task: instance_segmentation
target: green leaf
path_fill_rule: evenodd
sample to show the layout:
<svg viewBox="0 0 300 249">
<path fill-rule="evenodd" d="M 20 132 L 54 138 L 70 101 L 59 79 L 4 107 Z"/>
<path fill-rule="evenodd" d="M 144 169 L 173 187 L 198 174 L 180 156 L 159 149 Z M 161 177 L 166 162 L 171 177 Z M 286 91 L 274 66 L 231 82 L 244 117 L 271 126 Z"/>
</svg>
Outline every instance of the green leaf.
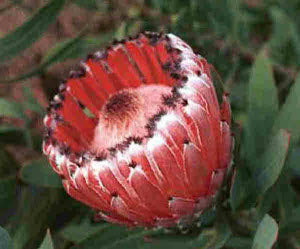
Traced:
<svg viewBox="0 0 300 249">
<path fill-rule="evenodd" d="M 61 180 L 58 175 L 54 172 L 49 164 L 46 159 L 42 158 L 31 162 L 23 167 L 20 172 L 21 179 L 25 182 L 36 186 L 44 187 L 57 188 L 61 188 L 62 186 Z"/>
<path fill-rule="evenodd" d="M 245 169 L 241 167 L 238 167 L 234 176 L 233 184 L 230 191 L 230 203 L 233 210 L 234 211 L 236 211 L 239 206 L 240 208 L 240 206 L 245 199 L 249 193 L 249 186 L 251 189 L 251 183 L 249 180 L 249 175 Z"/>
<path fill-rule="evenodd" d="M 2 124 L 1 126 L 0 124 L 0 134 L 3 134 L 11 132 L 21 131 L 22 129 L 18 127 L 11 125 L 6 124 Z"/>
<path fill-rule="evenodd" d="M 25 133 L 25 129 L 23 128 L 13 126 L 10 124 L 2 124 L 4 125 L 0 125 L 0 143 L 5 144 L 15 144 L 22 145 L 26 144 Z"/>
<path fill-rule="evenodd" d="M 264 214 L 268 213 L 271 208 L 277 197 L 276 194 L 275 194 L 278 189 L 276 185 L 274 185 L 266 191 L 266 192 L 262 197 L 262 198 L 259 203 L 257 207 L 258 218 L 259 216 L 261 219 L 266 215 Z"/>
<path fill-rule="evenodd" d="M 286 167 L 289 168 L 293 175 L 297 176 L 295 177 L 300 177 L 300 147 L 294 147 L 296 148 L 292 148 L 290 152 L 286 163 Z"/>
<path fill-rule="evenodd" d="M 50 230 L 48 229 L 45 237 L 40 247 L 38 248 L 41 249 L 54 249 L 53 244 L 51 237 Z"/>
<path fill-rule="evenodd" d="M 195 248 L 197 247 L 190 242 L 193 241 L 194 237 L 181 235 L 175 234 L 157 234 L 159 235 L 152 236 L 145 239 L 138 249 L 154 249 L 152 248 L 159 249 L 171 248 L 174 249 L 184 249 Z"/>
<path fill-rule="evenodd" d="M 201 214 L 201 216 L 199 218 L 199 222 L 201 226 L 201 227 L 212 226 L 217 217 L 217 213 L 216 209 L 211 208 L 211 209 L 204 210 Z"/>
<path fill-rule="evenodd" d="M 65 56 L 81 38 L 82 34 L 79 35 L 79 36 L 66 42 L 66 44 L 56 51 L 56 53 L 51 56 L 37 67 L 28 72 L 18 76 L 14 78 L 2 80 L 1 82 L 4 83 L 8 83 L 12 82 L 19 81 L 29 78 L 41 73 L 49 66 L 53 63 L 62 60 L 60 59 L 65 57 Z"/>
<path fill-rule="evenodd" d="M 0 39 L 0 63 L 15 56 L 25 49 L 29 47 L 40 38 L 42 34 L 46 31 L 48 27 L 56 18 L 58 14 L 63 7 L 66 0 L 53 0 L 42 8 L 29 20 L 12 32 L 8 34 L 4 37 Z"/>
<path fill-rule="evenodd" d="M 271 249 L 277 238 L 278 230 L 278 226 L 275 220 L 267 214 L 265 216 L 259 225 L 255 235 L 252 247 L 252 249 Z"/>
<path fill-rule="evenodd" d="M 250 238 L 240 237 L 232 237 L 226 242 L 225 246 L 226 248 L 239 249 L 250 249 L 252 244 L 252 240 Z"/>
<path fill-rule="evenodd" d="M 51 58 L 62 51 L 66 46 L 68 44 L 71 42 L 72 46 L 59 57 L 57 59 L 55 62 L 58 62 L 63 61 L 67 59 L 77 58 L 82 57 L 93 50 L 98 49 L 102 46 L 108 42 L 113 38 L 113 32 L 109 32 L 107 33 L 100 35 L 102 36 L 92 37 L 81 37 L 74 43 L 72 43 L 72 41 L 77 38 L 72 39 L 68 39 L 64 41 L 58 43 L 53 47 L 49 49 L 45 55 L 42 60 L 42 64 L 43 63 L 47 62 Z"/>
<path fill-rule="evenodd" d="M 44 108 L 41 106 L 33 95 L 32 92 L 32 88 L 28 85 L 23 85 L 22 90 L 23 94 L 25 98 L 24 102 L 23 100 L 24 109 L 28 109 L 35 112 L 40 114 L 43 115 L 45 114 L 45 108 Z"/>
<path fill-rule="evenodd" d="M 7 231 L 1 227 L 0 228 L 0 249 L 12 249 L 12 242 L 10 237 Z"/>
<path fill-rule="evenodd" d="M 118 226 L 113 225 L 109 225 L 104 229 L 74 246 L 70 249 L 95 249 L 93 248 L 102 249 L 113 249 L 111 248 L 117 249 L 117 248 L 121 249 L 125 248 L 138 249 L 144 242 L 144 236 L 155 233 L 156 232 L 152 230 L 136 229 L 130 231 L 126 228 Z"/>
<path fill-rule="evenodd" d="M 8 100 L 1 98 L 0 99 L 0 117 L 8 117 L 15 118 L 24 119 L 25 117 L 22 106 L 21 104 L 12 100 Z"/>
<path fill-rule="evenodd" d="M 278 110 L 277 88 L 275 87 L 270 60 L 266 57 L 264 49 L 262 50 L 257 57 L 253 67 L 249 83 L 248 114 L 247 137 L 246 141 L 247 159 L 251 164 L 251 169 L 255 169 L 255 162 L 258 156 L 260 156 L 267 146 L 272 127 Z"/>
<path fill-rule="evenodd" d="M 280 130 L 271 140 L 267 149 L 260 160 L 258 160 L 260 167 L 256 169 L 254 173 L 253 178 L 255 182 L 255 188 L 254 190 L 256 195 L 262 195 L 275 183 L 279 176 L 284 165 L 286 157 L 289 144 L 289 134 L 284 130 Z"/>
<path fill-rule="evenodd" d="M 291 35 L 291 32 L 292 24 L 289 17 L 285 14 L 283 10 L 278 7 L 273 7 L 269 9 L 273 23 L 272 27 L 273 29 L 271 38 L 269 42 L 272 47 L 275 48 L 279 48 L 290 39 Z M 286 35 L 281 35 L 284 34 Z"/>
<path fill-rule="evenodd" d="M 290 210 L 290 214 L 286 222 L 280 226 L 279 233 L 280 236 L 289 236 L 293 234 L 299 233 L 300 229 L 300 205 L 292 210 Z"/>
<path fill-rule="evenodd" d="M 236 41 L 240 40 L 238 38 L 238 36 L 239 28 L 241 16 L 240 5 L 241 7 L 241 1 L 239 0 L 229 0 L 228 2 L 227 0 L 230 9 L 231 11 L 231 18 L 232 28 L 231 26 L 232 38 Z"/>
<path fill-rule="evenodd" d="M 294 84 L 291 88 L 288 96 L 279 113 L 274 125 L 274 130 L 277 130 L 281 128 L 286 129 L 291 135 L 291 142 L 295 142 L 299 141 L 300 137 L 300 117 L 299 113 L 300 107 L 300 74 L 298 74 L 298 76 Z"/>
<path fill-rule="evenodd" d="M 5 178 L 1 178 L 0 181 L 0 211 L 5 210 L 9 208 L 11 208 L 12 205 L 14 200 L 16 199 L 16 193 L 17 195 L 16 188 L 16 176 L 14 175 L 15 176 L 10 176 Z"/>
<path fill-rule="evenodd" d="M 296 200 L 297 195 L 294 191 L 293 187 L 291 186 L 288 171 L 286 167 L 285 167 L 278 180 L 275 186 L 277 187 L 276 192 L 274 192 L 274 195 L 277 195 L 278 205 L 279 214 L 280 214 L 279 219 L 282 224 L 284 222 L 289 218 L 291 210 L 293 210 L 294 206 L 294 200 Z"/>
<path fill-rule="evenodd" d="M 293 53 L 293 57 L 295 57 L 296 61 L 300 61 L 300 52 L 299 41 L 300 43 L 299 33 L 297 30 L 297 25 L 289 15 L 284 10 L 277 6 L 275 7 L 271 7 L 270 10 L 271 18 L 273 23 L 272 28 L 272 33 L 271 38 L 268 42 L 270 47 L 270 51 L 272 55 L 272 58 L 279 60 L 282 64 L 282 59 L 286 56 L 283 52 L 285 48 L 285 46 L 289 46 L 289 43 L 293 45 L 287 48 L 291 51 L 286 51 L 289 53 Z"/>
<path fill-rule="evenodd" d="M 103 5 L 103 4 L 102 0 L 101 1 L 97 0 L 84 0 L 86 1 L 79 0 L 75 0 L 74 3 L 79 6 L 85 8 L 89 10 L 97 11 L 99 9 L 99 5 Z"/>
<path fill-rule="evenodd" d="M 296 25 L 293 22 L 291 33 L 291 38 L 295 48 L 295 52 L 297 56 L 297 61 L 299 64 L 300 60 L 300 45 L 299 47 L 300 41 L 300 36 Z"/>
<path fill-rule="evenodd" d="M 193 241 L 193 245 L 194 245 L 202 249 L 208 249 L 212 248 L 217 249 L 222 248 L 230 237 L 231 236 L 231 232 L 230 228 L 226 222 L 225 221 L 223 222 L 218 224 L 216 227 L 208 229 L 204 229 L 196 240 Z"/>
<path fill-rule="evenodd" d="M 119 26 L 117 30 L 115 32 L 115 39 L 119 40 L 124 39 L 124 38 L 126 35 L 126 23 L 124 20 Z"/>
<path fill-rule="evenodd" d="M 281 172 L 284 165 L 287 153 L 289 142 L 289 134 L 284 130 L 279 130 L 279 132 L 272 138 L 266 151 L 260 158 L 256 160 L 259 167 L 256 168 L 251 177 L 244 168 L 238 168 L 237 173 L 234 179 L 230 194 L 230 203 L 234 211 L 247 199 L 247 207 L 252 205 L 258 197 L 266 193 L 274 184 L 278 178 Z M 260 203 L 258 211 L 260 215 L 264 214 L 270 207 L 270 206 L 274 200 L 272 193 L 266 194 L 268 195 L 263 197 L 262 203 Z"/>
<path fill-rule="evenodd" d="M 16 174 L 19 167 L 19 163 L 17 162 L 13 153 L 8 151 L 5 148 L 5 146 L 0 145 L 0 179 L 9 179 L 14 178 L 15 181 L 16 179 Z M 0 137 L 1 139 L 1 135 Z"/>
<path fill-rule="evenodd" d="M 60 232 L 61 236 L 67 240 L 68 240 L 75 243 L 83 242 L 82 241 L 90 237 L 96 233 L 98 233 L 102 230 L 106 229 L 110 225 L 106 223 L 94 224 L 91 223 L 90 219 L 86 218 L 79 224 L 73 223 L 72 223 L 64 227 Z"/>
<path fill-rule="evenodd" d="M 37 67 L 28 72 L 18 76 L 15 78 L 7 79 L 0 81 L 1 83 L 6 83 L 24 80 L 39 74 L 43 72 L 51 65 L 58 62 L 71 58 L 76 58 L 86 54 L 88 51 L 90 52 L 92 48 L 98 47 L 102 45 L 110 37 L 111 33 L 107 33 L 97 40 L 93 38 L 83 38 L 82 36 L 84 35 L 85 29 L 82 30 L 78 36 L 73 39 L 67 40 L 57 45 L 52 49 L 48 53 L 44 58 L 41 64 Z"/>
<path fill-rule="evenodd" d="M 72 209 L 65 205 L 67 200 L 67 197 L 64 192 L 60 189 L 56 189 L 52 188 L 44 189 L 39 188 L 38 190 L 33 188 L 24 188 L 24 186 L 21 190 L 21 205 L 19 205 L 17 214 L 14 215 L 12 224 L 13 228 L 12 236 L 14 245 L 14 249 L 33 248 L 38 248 L 38 246 L 41 242 L 41 238 L 44 236 L 46 231 L 48 227 L 53 226 L 54 222 L 56 222 L 59 212 L 61 212 L 61 208 L 66 211 L 65 215 Z"/>
</svg>

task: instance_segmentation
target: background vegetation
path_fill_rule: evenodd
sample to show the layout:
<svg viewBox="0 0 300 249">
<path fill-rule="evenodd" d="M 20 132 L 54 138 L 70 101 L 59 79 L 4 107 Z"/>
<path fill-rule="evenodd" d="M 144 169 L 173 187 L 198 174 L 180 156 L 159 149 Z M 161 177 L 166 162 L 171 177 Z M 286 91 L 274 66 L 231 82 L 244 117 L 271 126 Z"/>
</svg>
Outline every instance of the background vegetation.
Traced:
<svg viewBox="0 0 300 249">
<path fill-rule="evenodd" d="M 237 249 L 300 248 L 300 74 L 300 0 L 294 0 L 150 0 L 75 0 L 71 1 L 63 0 L 5 0 L 0 3 L 0 204 L 0 249 L 40 248 L 71 249 L 114 248 L 228 248 Z M 224 189 L 225 198 L 221 200 L 219 206 L 204 213 L 196 226 L 184 232 L 136 229 L 132 230 L 102 222 L 92 223 L 92 211 L 67 196 L 62 189 L 60 181 L 41 154 L 42 120 L 48 102 L 56 91 L 60 80 L 67 76 L 67 72 L 88 53 L 106 46 L 110 40 L 136 34 L 143 30 L 171 32 L 181 37 L 212 64 L 222 79 L 231 99 L 233 115 L 236 123 L 234 129 L 236 146 L 234 154 L 235 180 L 231 189 Z"/>
</svg>

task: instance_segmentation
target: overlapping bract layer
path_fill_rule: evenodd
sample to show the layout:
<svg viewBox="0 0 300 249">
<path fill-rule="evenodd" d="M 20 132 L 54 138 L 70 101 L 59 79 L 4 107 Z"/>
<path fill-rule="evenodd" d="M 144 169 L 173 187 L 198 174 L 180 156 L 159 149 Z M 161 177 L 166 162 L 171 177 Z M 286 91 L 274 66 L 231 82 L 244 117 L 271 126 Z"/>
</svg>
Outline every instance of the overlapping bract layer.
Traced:
<svg viewBox="0 0 300 249">
<path fill-rule="evenodd" d="M 46 128 L 43 150 L 54 170 L 61 176 L 64 188 L 71 196 L 96 210 L 98 215 L 108 221 L 133 226 L 143 226 L 152 227 L 156 226 L 171 227 L 182 221 L 190 221 L 212 204 L 213 197 L 220 186 L 231 158 L 230 108 L 226 95 L 223 96 L 223 102 L 219 105 L 207 63 L 205 59 L 193 53 L 192 49 L 175 35 L 169 34 L 144 33 L 132 38 L 118 42 L 102 52 L 98 52 L 90 56 L 82 63 L 80 71 L 71 73 L 70 78 L 61 85 L 59 94 L 55 96 L 44 121 Z M 112 147 L 96 151 L 91 147 L 98 122 L 99 111 L 111 95 L 128 88 L 137 88 L 145 85 L 159 85 L 172 87 L 170 94 L 162 94 L 158 112 L 150 118 L 145 126 L 146 135 L 137 134 L 124 138 L 121 142 Z"/>
</svg>

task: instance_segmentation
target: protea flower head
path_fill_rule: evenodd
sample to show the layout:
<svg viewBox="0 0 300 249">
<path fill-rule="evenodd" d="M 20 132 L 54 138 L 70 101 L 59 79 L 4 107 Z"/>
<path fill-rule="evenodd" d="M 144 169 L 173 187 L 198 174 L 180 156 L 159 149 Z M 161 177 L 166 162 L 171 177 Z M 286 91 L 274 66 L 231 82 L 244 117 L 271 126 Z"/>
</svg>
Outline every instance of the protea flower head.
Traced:
<svg viewBox="0 0 300 249">
<path fill-rule="evenodd" d="M 189 45 L 173 34 L 161 34 L 146 32 L 135 37 L 116 42 L 104 51 L 92 54 L 82 63 L 79 71 L 71 72 L 70 77 L 60 85 L 59 92 L 51 103 L 44 121 L 46 128 L 43 146 L 43 150 L 53 168 L 62 179 L 63 186 L 69 195 L 96 210 L 98 216 L 110 222 L 134 226 L 157 227 L 170 227 L 197 216 L 205 209 L 212 205 L 213 198 L 220 186 L 231 159 L 230 108 L 226 95 L 223 96 L 223 102 L 219 105 L 216 93 L 206 60 L 193 52 Z"/>
</svg>

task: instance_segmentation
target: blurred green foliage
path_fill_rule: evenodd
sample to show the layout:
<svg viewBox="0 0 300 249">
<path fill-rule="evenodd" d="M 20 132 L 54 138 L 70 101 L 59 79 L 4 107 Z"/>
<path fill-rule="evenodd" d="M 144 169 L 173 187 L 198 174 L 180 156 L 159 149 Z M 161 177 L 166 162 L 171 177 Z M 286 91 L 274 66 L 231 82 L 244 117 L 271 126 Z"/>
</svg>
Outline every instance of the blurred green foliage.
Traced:
<svg viewBox="0 0 300 249">
<path fill-rule="evenodd" d="M 75 38 L 64 40 L 47 49 L 39 65 L 13 78 L 0 78 L 0 84 L 15 84 L 25 80 L 23 91 L 23 104 L 7 98 L 0 98 L 0 118 L 5 117 L 0 124 L 0 225 L 0 245 L 1 249 L 53 248 L 57 249 L 78 248 L 84 249 L 103 248 L 236 248 L 270 249 L 275 241 L 275 248 L 288 248 L 295 249 L 300 247 L 300 160 L 300 73 L 300 0 L 258 0 L 254 1 L 238 0 L 140 0 L 132 1 L 128 0 L 125 16 L 118 17 L 113 25 L 97 33 L 89 31 L 92 21 L 82 30 L 78 30 Z M 76 58 L 81 58 L 90 52 L 102 47 L 114 38 L 120 39 L 129 35 L 133 35 L 143 30 L 171 32 L 179 36 L 192 46 L 194 51 L 205 57 L 214 67 L 224 81 L 225 89 L 229 92 L 235 124 L 235 149 L 234 154 L 235 180 L 228 196 L 213 213 L 204 213 L 197 227 L 192 227 L 186 234 L 138 229 L 132 230 L 105 223 L 94 224 L 91 220 L 91 211 L 79 203 L 66 196 L 57 177 L 50 169 L 45 161 L 41 159 L 41 134 L 36 134 L 32 123 L 37 121 L 27 116 L 26 111 L 31 110 L 41 120 L 45 110 L 32 95 L 30 84 L 32 78 L 46 73 L 54 64 Z M 16 29 L 0 38 L 0 63 L 9 65 L 11 59 L 20 57 L 23 51 L 32 46 L 42 37 L 50 24 L 55 22 L 60 12 L 71 5 L 76 5 L 84 10 L 109 16 L 114 8 L 118 8 L 119 1 L 89 0 L 77 1 L 50 0 L 46 2 L 44 7 L 32 14 L 32 18 Z M 30 148 L 35 156 L 28 162 L 21 163 L 14 158 L 14 153 L 8 149 L 9 145 Z M 17 4 L 21 6 L 23 1 L 12 1 L 0 11 L 0 15 Z"/>
</svg>

